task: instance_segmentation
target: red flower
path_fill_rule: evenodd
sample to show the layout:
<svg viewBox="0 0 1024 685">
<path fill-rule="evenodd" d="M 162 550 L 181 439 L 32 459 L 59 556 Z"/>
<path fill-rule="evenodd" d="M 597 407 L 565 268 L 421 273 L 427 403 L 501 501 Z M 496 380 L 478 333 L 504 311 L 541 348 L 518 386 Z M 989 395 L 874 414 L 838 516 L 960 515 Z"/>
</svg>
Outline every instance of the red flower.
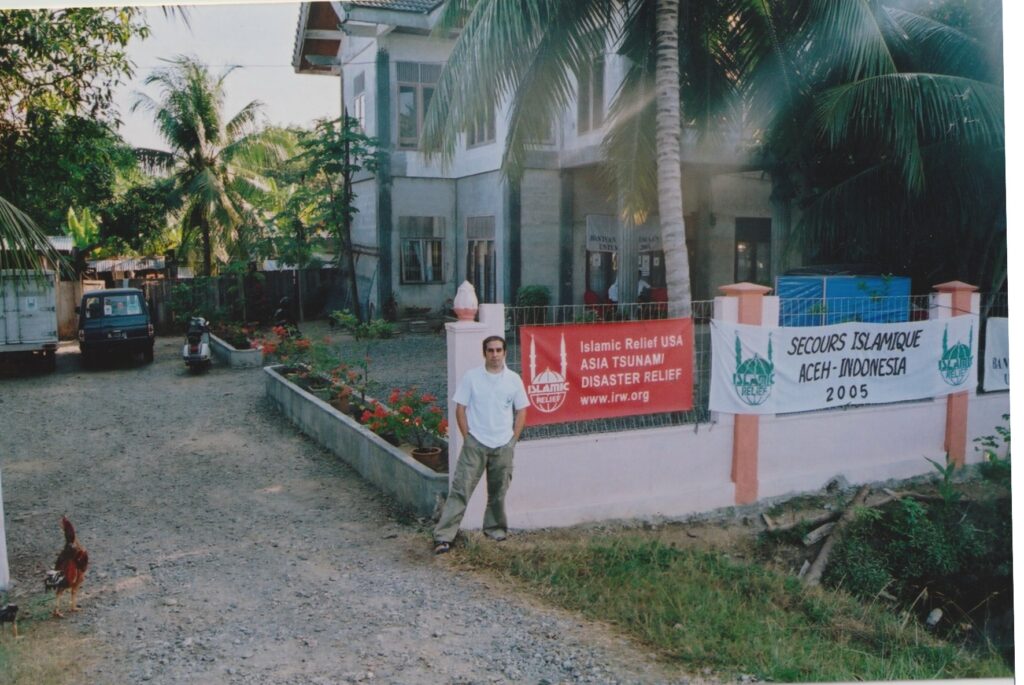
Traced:
<svg viewBox="0 0 1024 685">
<path fill-rule="evenodd" d="M 399 411 L 403 414 L 410 417 L 413 413 L 413 409 L 410 405 L 405 405 L 400 407 Z"/>
<path fill-rule="evenodd" d="M 421 396 L 421 400 L 426 403 L 430 403 L 436 401 L 437 397 L 429 393 L 425 393 Z"/>
<path fill-rule="evenodd" d="M 364 410 L 363 414 L 361 415 L 360 420 L 363 423 L 367 423 L 372 417 L 372 413 L 368 410 Z"/>
<path fill-rule="evenodd" d="M 392 390 L 388 400 L 389 404 L 394 404 L 399 401 L 400 391 L 397 389 Z"/>
</svg>

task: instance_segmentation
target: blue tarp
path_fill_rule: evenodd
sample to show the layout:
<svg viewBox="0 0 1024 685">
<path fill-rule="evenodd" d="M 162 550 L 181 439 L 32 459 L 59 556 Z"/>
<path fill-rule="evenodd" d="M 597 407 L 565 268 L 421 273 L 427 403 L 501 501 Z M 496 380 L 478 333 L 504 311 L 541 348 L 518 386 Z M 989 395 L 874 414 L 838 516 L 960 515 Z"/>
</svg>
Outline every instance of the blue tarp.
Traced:
<svg viewBox="0 0 1024 685">
<path fill-rule="evenodd" d="M 802 275 L 798 276 L 779 276 L 776 280 L 776 293 L 780 299 L 780 325 L 785 326 L 810 326 L 834 324 L 855 321 L 886 323 L 909 321 L 911 278 L 891 276 L 819 275 Z"/>
</svg>

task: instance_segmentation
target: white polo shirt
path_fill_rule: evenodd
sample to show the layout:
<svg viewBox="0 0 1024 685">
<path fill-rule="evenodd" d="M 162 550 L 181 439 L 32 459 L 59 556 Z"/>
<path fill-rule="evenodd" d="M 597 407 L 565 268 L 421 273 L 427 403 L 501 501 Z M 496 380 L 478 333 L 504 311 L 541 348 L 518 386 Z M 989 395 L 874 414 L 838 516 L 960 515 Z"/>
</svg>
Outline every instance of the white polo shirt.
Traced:
<svg viewBox="0 0 1024 685">
<path fill-rule="evenodd" d="M 524 385 L 519 375 L 505 367 L 498 373 L 489 373 L 484 365 L 468 370 L 459 382 L 453 398 L 456 403 L 465 406 L 470 434 L 481 443 L 490 448 L 500 447 L 512 440 L 515 411 L 529 407 L 529 402 Z"/>
</svg>

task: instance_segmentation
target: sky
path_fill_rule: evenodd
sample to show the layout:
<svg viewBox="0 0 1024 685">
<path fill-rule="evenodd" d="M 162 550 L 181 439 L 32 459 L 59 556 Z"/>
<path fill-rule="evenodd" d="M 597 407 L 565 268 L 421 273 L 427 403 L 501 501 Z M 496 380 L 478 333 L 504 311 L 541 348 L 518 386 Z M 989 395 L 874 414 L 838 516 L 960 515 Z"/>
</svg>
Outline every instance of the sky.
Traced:
<svg viewBox="0 0 1024 685">
<path fill-rule="evenodd" d="M 144 80 L 155 69 L 166 65 L 161 60 L 183 55 L 197 56 L 217 76 L 231 65 L 240 65 L 225 80 L 225 111 L 230 117 L 252 100 L 262 100 L 267 120 L 276 125 L 308 125 L 318 118 L 340 116 L 339 78 L 330 76 L 296 74 L 291 64 L 300 3 L 271 4 L 202 5 L 189 7 L 189 27 L 178 17 L 167 17 L 157 8 L 146 9 L 152 33 L 146 40 L 134 40 L 129 46 L 129 55 L 136 65 L 134 80 L 118 88 L 115 99 L 123 122 L 120 132 L 132 146 L 167 149 L 156 131 L 151 113 L 143 109 L 131 113 L 136 91 L 143 91 L 155 98 L 160 95 L 155 86 L 144 86 Z"/>
</svg>

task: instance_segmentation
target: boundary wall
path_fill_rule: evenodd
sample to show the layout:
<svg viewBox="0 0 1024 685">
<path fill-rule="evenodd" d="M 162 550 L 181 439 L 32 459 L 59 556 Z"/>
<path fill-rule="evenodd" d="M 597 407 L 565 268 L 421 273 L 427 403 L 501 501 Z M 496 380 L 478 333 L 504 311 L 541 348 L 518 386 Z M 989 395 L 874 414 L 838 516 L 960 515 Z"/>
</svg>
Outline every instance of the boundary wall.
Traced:
<svg viewBox="0 0 1024 685">
<path fill-rule="evenodd" d="M 506 500 L 510 527 L 521 529 L 564 526 L 603 520 L 641 518 L 678 518 L 718 509 L 819 490 L 834 478 L 841 478 L 849 485 L 876 483 L 936 473 L 931 461 L 946 463 L 950 413 L 946 397 L 919 401 L 794 414 L 757 417 L 752 456 L 748 444 L 741 448 L 742 436 L 735 414 L 713 413 L 711 423 L 566 437 L 525 440 L 516 447 L 513 480 Z M 481 305 L 481 322 L 447 323 L 449 410 L 455 416 L 451 396 L 463 371 L 482 362 L 480 342 L 499 328 L 502 305 Z M 984 455 L 974 448 L 974 438 L 994 434 L 1009 410 L 1009 392 L 978 394 L 973 390 L 964 393 L 966 449 L 960 464 L 980 463 Z M 478 530 L 482 524 L 487 488 L 478 485 L 468 505 L 462 527 Z M 742 315 L 737 296 L 716 299 L 716 317 L 737 319 Z M 778 322 L 778 298 L 765 297 L 759 305 L 763 326 Z M 933 296 L 937 311 L 948 311 L 949 293 L 941 292 Z M 462 444 L 453 430 L 450 448 L 454 458 Z M 973 296 L 972 311 L 977 312 L 977 295 Z"/>
</svg>

